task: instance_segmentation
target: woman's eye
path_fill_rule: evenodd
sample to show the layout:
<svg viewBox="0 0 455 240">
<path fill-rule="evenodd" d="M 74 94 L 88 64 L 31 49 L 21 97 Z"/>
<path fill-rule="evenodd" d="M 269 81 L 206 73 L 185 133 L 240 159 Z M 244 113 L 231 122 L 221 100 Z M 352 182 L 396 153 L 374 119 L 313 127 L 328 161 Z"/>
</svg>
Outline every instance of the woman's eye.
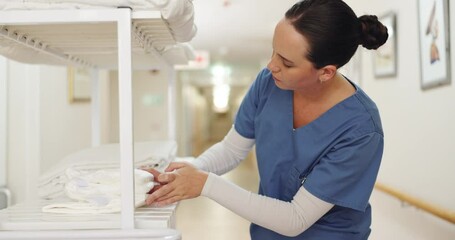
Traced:
<svg viewBox="0 0 455 240">
<path fill-rule="evenodd" d="M 284 67 L 288 68 L 292 67 L 292 66 L 286 63 L 283 63 Z"/>
</svg>

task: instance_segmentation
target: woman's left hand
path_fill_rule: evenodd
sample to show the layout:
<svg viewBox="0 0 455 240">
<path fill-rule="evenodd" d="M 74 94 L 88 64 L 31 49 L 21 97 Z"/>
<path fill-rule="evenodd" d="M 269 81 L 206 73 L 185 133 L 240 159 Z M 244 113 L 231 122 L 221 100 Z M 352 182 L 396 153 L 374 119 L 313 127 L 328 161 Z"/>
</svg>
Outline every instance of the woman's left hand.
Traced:
<svg viewBox="0 0 455 240">
<path fill-rule="evenodd" d="M 188 163 L 180 162 L 175 162 L 170 164 L 163 174 L 152 169 L 146 170 L 154 174 L 156 182 L 160 183 L 159 187 L 154 188 L 146 200 L 146 205 L 163 206 L 171 204 L 181 200 L 193 198 L 200 196 L 205 183 L 208 177 L 208 173 L 200 170 Z"/>
</svg>

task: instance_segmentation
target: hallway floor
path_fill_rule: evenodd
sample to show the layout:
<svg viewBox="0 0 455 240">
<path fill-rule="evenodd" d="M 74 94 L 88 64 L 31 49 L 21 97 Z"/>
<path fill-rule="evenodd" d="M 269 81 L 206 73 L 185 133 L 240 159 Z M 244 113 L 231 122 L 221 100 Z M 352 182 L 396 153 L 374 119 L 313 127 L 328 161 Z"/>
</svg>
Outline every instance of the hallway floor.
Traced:
<svg viewBox="0 0 455 240">
<path fill-rule="evenodd" d="M 249 234 L 249 227 L 250 223 L 229 210 L 223 207 L 217 203 L 205 197 L 198 197 L 200 198 L 182 201 L 179 205 L 177 211 L 177 228 L 182 234 L 182 240 L 189 240 L 246 240 L 250 239 Z M 249 157 L 235 169 L 223 176 L 238 185 L 252 192 L 257 192 L 258 186 L 258 178 L 256 165 L 252 157 Z"/>
</svg>

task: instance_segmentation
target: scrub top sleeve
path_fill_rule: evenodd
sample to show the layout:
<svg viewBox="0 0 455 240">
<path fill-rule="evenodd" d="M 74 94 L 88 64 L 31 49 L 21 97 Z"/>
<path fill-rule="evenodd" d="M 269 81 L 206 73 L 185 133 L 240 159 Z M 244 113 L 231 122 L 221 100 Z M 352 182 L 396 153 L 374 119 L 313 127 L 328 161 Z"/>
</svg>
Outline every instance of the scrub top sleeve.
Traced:
<svg viewBox="0 0 455 240">
<path fill-rule="evenodd" d="M 261 84 L 264 84 L 264 78 L 268 71 L 264 68 L 258 75 L 255 81 L 253 82 L 241 104 L 237 113 L 234 125 L 235 129 L 238 133 L 244 137 L 252 139 L 256 138 L 255 137 L 255 130 L 254 123 L 258 108 L 260 100 L 261 92 Z"/>
<path fill-rule="evenodd" d="M 378 173 L 384 145 L 383 139 L 383 135 L 375 132 L 345 140 L 336 145 L 324 156 L 320 160 L 320 161 L 307 176 L 304 186 L 311 193 L 317 197 L 327 202 L 337 205 L 361 211 L 365 211 Z"/>
</svg>

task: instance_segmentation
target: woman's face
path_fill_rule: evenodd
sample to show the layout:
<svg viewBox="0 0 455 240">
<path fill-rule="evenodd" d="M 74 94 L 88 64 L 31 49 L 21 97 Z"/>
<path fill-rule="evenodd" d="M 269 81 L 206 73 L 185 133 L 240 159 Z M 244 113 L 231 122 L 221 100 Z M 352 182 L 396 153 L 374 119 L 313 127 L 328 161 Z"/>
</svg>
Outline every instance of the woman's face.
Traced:
<svg viewBox="0 0 455 240">
<path fill-rule="evenodd" d="M 273 41 L 273 53 L 270 61 L 267 67 L 272 73 L 276 85 L 283 90 L 299 90 L 314 86 L 319 83 L 318 78 L 318 71 L 309 60 L 305 57 L 308 51 L 309 46 L 307 41 L 304 37 L 294 29 L 289 20 L 283 19 L 276 25 Z"/>
</svg>

